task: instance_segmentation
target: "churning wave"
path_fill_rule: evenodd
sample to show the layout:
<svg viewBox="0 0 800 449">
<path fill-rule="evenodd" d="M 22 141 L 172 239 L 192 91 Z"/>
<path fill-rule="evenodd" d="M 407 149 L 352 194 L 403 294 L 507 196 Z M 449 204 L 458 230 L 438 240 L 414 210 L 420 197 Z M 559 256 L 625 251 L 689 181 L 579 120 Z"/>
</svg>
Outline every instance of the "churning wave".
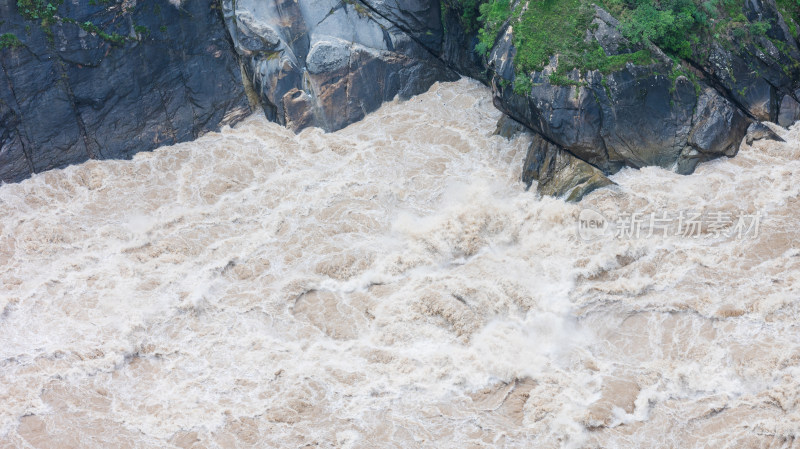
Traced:
<svg viewBox="0 0 800 449">
<path fill-rule="evenodd" d="M 361 122 L 333 134 L 310 128 L 297 135 L 258 116 L 195 141 L 136 155 L 132 161 L 91 161 L 0 188 L 0 448 L 209 447 L 477 448 L 482 447 L 798 447 L 800 423 L 800 125 L 782 133 L 788 143 L 762 142 L 743 146 L 738 157 L 702 164 L 692 176 L 680 176 L 659 168 L 627 169 L 611 177 L 619 186 L 598 190 L 577 205 L 527 192 L 518 178 L 529 140 L 524 134 L 509 140 L 491 134 L 499 117 L 486 87 L 467 79 L 439 85 L 409 101 L 388 103 Z M 585 208 L 609 218 L 695 211 L 761 217 L 757 232 L 741 235 L 704 228 L 692 235 L 627 235 L 585 239 L 578 234 L 577 220 Z"/>
</svg>

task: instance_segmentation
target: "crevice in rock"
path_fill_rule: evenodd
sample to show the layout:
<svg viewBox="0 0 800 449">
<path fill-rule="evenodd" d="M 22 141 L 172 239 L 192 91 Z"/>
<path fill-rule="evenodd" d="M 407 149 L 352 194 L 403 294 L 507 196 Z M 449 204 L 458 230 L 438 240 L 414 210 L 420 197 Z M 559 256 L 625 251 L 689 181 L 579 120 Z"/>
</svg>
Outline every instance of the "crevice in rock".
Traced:
<svg viewBox="0 0 800 449">
<path fill-rule="evenodd" d="M 351 88 L 350 84 L 352 80 L 352 61 L 354 49 L 354 43 L 352 41 L 349 49 L 347 70 L 345 86 L 345 92 L 344 96 L 345 100 L 345 117 L 350 117 L 350 112 L 349 108 L 350 104 L 350 96 L 349 98 Z"/>
<path fill-rule="evenodd" d="M 48 51 L 53 59 L 58 62 L 54 65 L 58 68 L 60 81 L 69 100 L 70 106 L 79 130 L 80 135 L 83 142 L 85 151 L 88 159 L 98 159 L 98 156 L 91 147 L 91 143 L 84 123 L 77 106 L 74 93 L 69 81 L 69 77 L 66 68 L 67 63 L 60 55 L 56 49 L 54 43 L 48 44 Z"/>
<path fill-rule="evenodd" d="M 564 151 L 573 157 L 588 164 L 589 165 L 597 169 L 604 174 L 608 174 L 605 170 L 577 156 L 571 151 L 567 148 L 560 145 L 549 138 L 545 135 L 534 130 L 527 125 L 524 118 L 521 118 L 506 110 L 508 108 L 502 108 L 502 112 L 519 123 L 527 129 L 531 133 L 540 137 L 547 142 L 555 146 Z M 607 147 L 604 149 L 607 155 Z M 604 144 L 605 147 L 605 141 Z"/>
<path fill-rule="evenodd" d="M 2 59 L 0 59 L 0 66 L 7 81 L 8 88 L 14 103 L 12 110 L 14 114 L 19 120 L 19 124 L 22 125 L 22 118 L 18 100 L 14 88 L 11 78 L 6 69 Z M 22 131 L 21 126 L 17 126 L 15 129 L 19 139 L 21 148 L 29 169 L 29 173 L 31 174 L 35 173 L 31 154 L 27 144 L 26 145 L 27 137 Z"/>
<path fill-rule="evenodd" d="M 721 96 L 729 101 L 751 120 L 758 121 L 758 119 L 742 104 L 736 99 L 732 92 L 713 75 L 706 70 L 702 65 L 691 59 L 685 59 L 684 61 L 688 63 L 691 67 L 698 71 L 703 76 L 703 80 L 712 88 L 718 92 Z"/>
<path fill-rule="evenodd" d="M 355 0 L 359 3 L 363 5 L 371 11 L 396 27 L 432 56 L 443 64 L 450 70 L 460 75 L 459 70 L 450 63 L 442 58 L 437 52 L 430 48 L 420 40 L 415 37 L 412 31 L 401 25 L 393 21 L 388 17 L 382 14 L 365 0 Z"/>
</svg>

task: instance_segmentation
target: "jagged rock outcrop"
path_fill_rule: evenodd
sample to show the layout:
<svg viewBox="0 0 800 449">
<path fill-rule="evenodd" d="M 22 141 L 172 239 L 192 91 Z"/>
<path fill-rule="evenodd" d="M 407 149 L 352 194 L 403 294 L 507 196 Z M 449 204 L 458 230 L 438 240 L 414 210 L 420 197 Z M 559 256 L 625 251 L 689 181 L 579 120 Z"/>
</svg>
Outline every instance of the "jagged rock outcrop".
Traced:
<svg viewBox="0 0 800 449">
<path fill-rule="evenodd" d="M 513 26 L 507 26 L 497 40 L 488 58 L 495 104 L 503 112 L 526 125 L 549 142 L 532 145 L 525 168 L 526 180 L 540 180 L 540 190 L 559 196 L 572 196 L 573 186 L 568 182 L 562 188 L 542 187 L 542 183 L 552 186 L 552 173 L 542 178 L 539 170 L 530 169 L 530 161 L 540 161 L 543 153 L 565 152 L 608 175 L 625 166 L 639 167 L 655 165 L 684 174 L 691 173 L 699 162 L 718 157 L 735 155 L 750 123 L 757 120 L 777 120 L 781 109 L 785 125 L 796 120 L 795 89 L 800 83 L 800 75 L 797 71 L 800 54 L 773 3 L 748 0 L 747 5 L 753 15 L 752 20 L 766 20 L 773 24 L 765 36 L 731 51 L 715 43 L 706 65 L 689 62 L 680 66 L 657 48 L 631 45 L 619 31 L 619 21 L 597 6 L 591 30 L 587 30 L 587 41 L 595 40 L 609 56 L 647 48 L 653 60 L 647 65 L 628 64 L 605 75 L 596 69 L 582 74 L 576 69 L 566 75 L 569 83 L 554 86 L 549 79 L 558 66 L 559 55 L 554 55 L 544 70 L 530 74 L 531 88 L 522 96 L 511 89 L 517 71 L 514 65 L 516 49 L 513 45 Z M 787 42 L 782 52 L 759 53 L 758 47 L 775 48 L 773 39 Z M 570 172 L 574 164 L 556 164 L 554 170 L 561 166 Z"/>
<path fill-rule="evenodd" d="M 788 127 L 800 119 L 800 102 L 796 99 L 800 99 L 800 89 L 795 91 L 794 95 L 784 95 L 781 101 L 779 109 L 778 119 L 777 123 L 784 127 Z"/>
<path fill-rule="evenodd" d="M 749 146 L 758 140 L 771 140 L 779 142 L 784 142 L 786 141 L 773 130 L 769 126 L 762 122 L 753 122 L 748 128 L 745 140 Z"/>
<path fill-rule="evenodd" d="M 578 201 L 591 192 L 599 188 L 614 184 L 600 170 L 568 153 L 555 144 L 547 141 L 540 135 L 535 135 L 527 153 L 526 159 L 523 166 L 522 180 L 530 187 L 533 181 L 538 181 L 538 192 L 543 195 L 562 196 L 568 201 Z"/>
<path fill-rule="evenodd" d="M 213 0 L 191 0 L 178 7 L 165 0 L 142 2 L 65 2 L 53 13 L 20 15 L 16 0 L 0 0 L 0 31 L 12 44 L 0 50 L 0 182 L 18 181 L 39 172 L 95 158 L 130 158 L 135 152 L 154 149 L 159 146 L 193 139 L 226 123 L 231 123 L 250 113 L 237 62 L 218 7 Z"/>
<path fill-rule="evenodd" d="M 574 85 L 552 85 L 548 78 L 556 69 L 558 54 L 543 71 L 531 73 L 532 87 L 528 95 L 518 95 L 510 87 L 515 75 L 511 30 L 507 30 L 491 52 L 489 65 L 494 71 L 493 88 L 496 106 L 571 154 L 610 175 L 624 166 L 640 167 L 654 165 L 684 173 L 691 173 L 699 162 L 723 155 L 734 156 L 750 121 L 744 112 L 703 81 L 693 81 L 684 76 L 670 77 L 675 63 L 656 48 L 651 49 L 655 57 L 650 65 L 629 64 L 607 75 L 594 70 L 581 75 L 576 69 L 567 75 Z M 591 38 L 596 39 L 608 55 L 619 54 L 621 48 L 631 49 L 631 45 L 615 30 L 620 24 L 598 7 L 595 21 L 599 26 Z"/>
<path fill-rule="evenodd" d="M 267 117 L 296 131 L 313 125 L 332 132 L 362 118 L 386 101 L 398 96 L 405 98 L 426 91 L 435 81 L 456 80 L 459 75 L 438 58 L 443 36 L 438 3 L 421 0 L 375 0 L 368 2 L 332 0 L 223 0 L 225 19 L 236 49 L 243 59 L 245 70 L 261 100 Z"/>
<path fill-rule="evenodd" d="M 780 103 L 785 96 L 796 96 L 795 92 L 800 86 L 800 50 L 785 21 L 778 11 L 774 0 L 745 0 L 743 12 L 750 23 L 765 23 L 770 25 L 764 35 L 752 36 L 751 39 L 734 42 L 735 45 L 725 45 L 724 41 L 713 42 L 709 46 L 709 54 L 705 61 L 689 60 L 688 62 L 698 68 L 706 79 L 749 114 L 754 120 L 776 122 L 778 118 Z"/>
</svg>

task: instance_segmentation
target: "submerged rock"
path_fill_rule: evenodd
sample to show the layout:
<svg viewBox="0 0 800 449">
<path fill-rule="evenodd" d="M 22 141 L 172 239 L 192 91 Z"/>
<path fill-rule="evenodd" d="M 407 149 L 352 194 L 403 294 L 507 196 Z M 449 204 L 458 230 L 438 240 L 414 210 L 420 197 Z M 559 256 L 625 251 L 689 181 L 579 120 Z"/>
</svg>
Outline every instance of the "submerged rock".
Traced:
<svg viewBox="0 0 800 449">
<path fill-rule="evenodd" d="M 547 141 L 541 135 L 535 135 L 527 153 L 523 168 L 522 180 L 530 187 L 533 181 L 538 181 L 538 192 L 544 195 L 562 197 L 571 202 L 579 201 L 586 195 L 596 189 L 614 184 L 600 170 L 584 161 L 573 156 L 555 144 Z"/>
<path fill-rule="evenodd" d="M 747 128 L 746 141 L 748 145 L 752 145 L 754 141 L 761 140 L 771 140 L 779 142 L 785 142 L 785 140 L 773 131 L 773 130 L 763 123 L 759 122 L 754 122 Z"/>
</svg>

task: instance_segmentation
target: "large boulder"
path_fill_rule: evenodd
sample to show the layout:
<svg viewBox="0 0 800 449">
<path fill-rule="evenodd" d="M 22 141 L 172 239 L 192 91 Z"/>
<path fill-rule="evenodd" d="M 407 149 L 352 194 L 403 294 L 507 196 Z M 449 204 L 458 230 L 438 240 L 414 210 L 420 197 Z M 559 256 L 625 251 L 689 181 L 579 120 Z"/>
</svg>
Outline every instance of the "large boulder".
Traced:
<svg viewBox="0 0 800 449">
<path fill-rule="evenodd" d="M 800 119 L 800 100 L 800 88 L 792 95 L 784 95 L 780 104 L 778 119 L 778 124 L 784 127 L 788 127 Z"/>
<path fill-rule="evenodd" d="M 416 0 L 373 0 L 366 2 L 331 0 L 222 0 L 226 22 L 237 51 L 243 59 L 246 73 L 251 80 L 268 118 L 296 131 L 312 125 L 332 132 L 358 120 L 395 96 L 406 98 L 425 91 L 436 81 L 458 79 L 458 74 L 437 57 L 442 39 L 442 28 L 438 4 Z"/>
<path fill-rule="evenodd" d="M 512 89 L 517 71 L 514 65 L 516 50 L 513 44 L 513 27 L 509 26 L 497 41 L 489 56 L 489 66 L 493 73 L 492 84 L 495 105 L 505 113 L 524 124 L 563 150 L 610 175 L 623 167 L 658 166 L 685 174 L 691 173 L 699 162 L 721 156 L 734 156 L 751 120 L 747 113 L 703 80 L 688 76 L 693 74 L 652 46 L 648 48 L 652 58 L 647 64 L 637 65 L 631 62 L 609 73 L 592 70 L 581 74 L 577 69 L 565 74 L 569 82 L 558 85 L 551 84 L 550 75 L 557 71 L 559 55 L 554 55 L 542 71 L 530 73 L 530 89 L 521 94 Z M 626 41 L 618 30 L 620 24 L 604 10 L 597 7 L 592 29 L 587 31 L 587 40 L 595 40 L 609 56 L 643 49 Z"/>
<path fill-rule="evenodd" d="M 0 48 L 0 152 L 0 182 L 18 181 L 39 172 L 95 158 L 128 158 L 137 152 L 192 139 L 249 114 L 250 109 L 242 83 L 241 72 L 219 10 L 213 0 L 191 0 L 179 7 L 165 0 L 146 2 L 66 2 L 50 17 L 21 16 L 16 0 L 0 0 L 0 34 L 13 37 L 14 44 Z"/>
</svg>

